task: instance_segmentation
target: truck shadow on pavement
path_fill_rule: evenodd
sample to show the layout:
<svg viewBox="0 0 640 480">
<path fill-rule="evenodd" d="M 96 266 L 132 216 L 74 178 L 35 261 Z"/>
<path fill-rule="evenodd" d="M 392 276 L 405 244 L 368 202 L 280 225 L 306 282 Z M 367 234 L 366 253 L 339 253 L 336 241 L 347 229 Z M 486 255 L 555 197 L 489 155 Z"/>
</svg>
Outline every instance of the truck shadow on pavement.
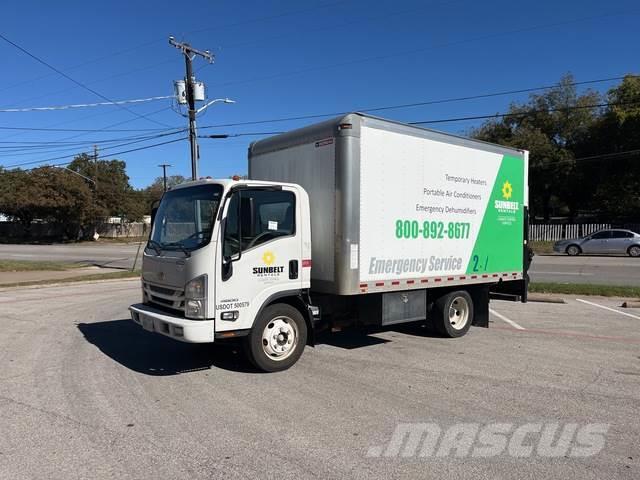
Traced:
<svg viewBox="0 0 640 480">
<path fill-rule="evenodd" d="M 195 344 L 181 343 L 158 334 L 148 333 L 128 319 L 91 323 L 81 323 L 76 326 L 88 342 L 96 346 L 101 352 L 130 370 L 153 376 L 167 376 L 217 368 L 246 373 L 259 373 L 245 358 L 240 344 Z"/>
<path fill-rule="evenodd" d="M 151 376 L 168 376 L 218 368 L 243 373 L 261 373 L 247 360 L 239 343 L 198 344 L 182 343 L 163 336 L 145 331 L 129 319 L 122 319 L 92 323 L 81 323 L 76 326 L 88 342 L 94 345 L 103 353 L 128 369 Z M 394 341 L 373 336 L 377 333 L 392 332 L 415 336 L 439 336 L 419 325 L 397 325 L 391 328 L 356 328 L 337 333 L 321 332 L 316 339 L 316 344 L 325 344 L 349 350 L 388 343 Z"/>
</svg>

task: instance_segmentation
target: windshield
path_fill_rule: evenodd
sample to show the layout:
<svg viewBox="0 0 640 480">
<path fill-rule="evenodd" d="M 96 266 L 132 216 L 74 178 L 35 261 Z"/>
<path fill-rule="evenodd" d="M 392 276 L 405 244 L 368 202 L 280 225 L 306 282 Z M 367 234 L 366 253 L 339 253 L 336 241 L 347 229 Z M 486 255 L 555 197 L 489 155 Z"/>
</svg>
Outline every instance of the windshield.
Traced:
<svg viewBox="0 0 640 480">
<path fill-rule="evenodd" d="M 155 218 L 149 246 L 155 249 L 192 251 L 209 243 L 212 231 L 223 190 L 222 185 L 206 184 L 169 191 L 164 194 Z"/>
</svg>

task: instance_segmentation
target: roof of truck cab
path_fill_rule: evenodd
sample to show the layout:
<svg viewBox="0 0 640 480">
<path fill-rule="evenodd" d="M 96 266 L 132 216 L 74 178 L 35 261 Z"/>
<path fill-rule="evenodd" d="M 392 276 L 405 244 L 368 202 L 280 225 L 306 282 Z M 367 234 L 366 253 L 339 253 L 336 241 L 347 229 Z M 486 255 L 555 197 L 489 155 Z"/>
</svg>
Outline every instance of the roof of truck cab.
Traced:
<svg viewBox="0 0 640 480">
<path fill-rule="evenodd" d="M 222 185 L 225 190 L 234 186 L 235 185 L 260 186 L 268 186 L 272 185 L 277 186 L 298 187 L 297 185 L 289 183 L 245 179 L 241 180 L 224 179 L 206 178 L 182 183 L 169 188 L 168 191 L 171 191 L 184 188 L 201 185 L 211 185 L 213 184 Z"/>
<path fill-rule="evenodd" d="M 497 153 L 522 157 L 527 151 L 471 138 L 400 122 L 358 112 L 353 112 L 321 122 L 253 142 L 249 145 L 249 157 L 276 151 L 311 142 L 324 138 L 336 137 L 338 130 L 338 126 L 342 124 L 351 124 L 355 127 L 348 135 L 359 136 L 360 127 L 364 125 L 404 134 L 446 143 L 458 145 Z"/>
</svg>

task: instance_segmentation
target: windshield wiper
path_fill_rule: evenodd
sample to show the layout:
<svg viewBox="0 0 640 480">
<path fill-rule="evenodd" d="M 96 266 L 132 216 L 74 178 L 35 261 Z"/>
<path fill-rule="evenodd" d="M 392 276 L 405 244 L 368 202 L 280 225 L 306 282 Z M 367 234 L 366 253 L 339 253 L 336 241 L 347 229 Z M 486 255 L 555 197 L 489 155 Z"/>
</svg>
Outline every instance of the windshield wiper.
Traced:
<svg viewBox="0 0 640 480">
<path fill-rule="evenodd" d="M 162 248 L 171 247 L 177 247 L 184 253 L 186 257 L 190 257 L 191 256 L 191 252 L 180 242 L 173 242 L 169 243 L 165 243 L 161 244 Z"/>
<path fill-rule="evenodd" d="M 147 246 L 151 248 L 155 251 L 157 255 L 161 255 L 162 251 L 162 245 L 161 245 L 157 242 L 151 239 L 149 239 L 147 245 Z"/>
</svg>

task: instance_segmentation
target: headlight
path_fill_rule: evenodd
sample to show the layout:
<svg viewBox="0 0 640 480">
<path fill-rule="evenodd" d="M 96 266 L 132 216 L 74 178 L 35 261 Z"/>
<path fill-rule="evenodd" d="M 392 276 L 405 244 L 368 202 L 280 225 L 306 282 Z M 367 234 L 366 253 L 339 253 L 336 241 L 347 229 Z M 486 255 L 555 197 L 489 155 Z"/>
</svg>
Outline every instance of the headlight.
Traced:
<svg viewBox="0 0 640 480">
<path fill-rule="evenodd" d="M 185 286 L 185 318 L 202 319 L 206 318 L 206 311 L 207 303 L 206 299 L 207 295 L 207 275 L 202 275 L 188 282 Z"/>
</svg>

